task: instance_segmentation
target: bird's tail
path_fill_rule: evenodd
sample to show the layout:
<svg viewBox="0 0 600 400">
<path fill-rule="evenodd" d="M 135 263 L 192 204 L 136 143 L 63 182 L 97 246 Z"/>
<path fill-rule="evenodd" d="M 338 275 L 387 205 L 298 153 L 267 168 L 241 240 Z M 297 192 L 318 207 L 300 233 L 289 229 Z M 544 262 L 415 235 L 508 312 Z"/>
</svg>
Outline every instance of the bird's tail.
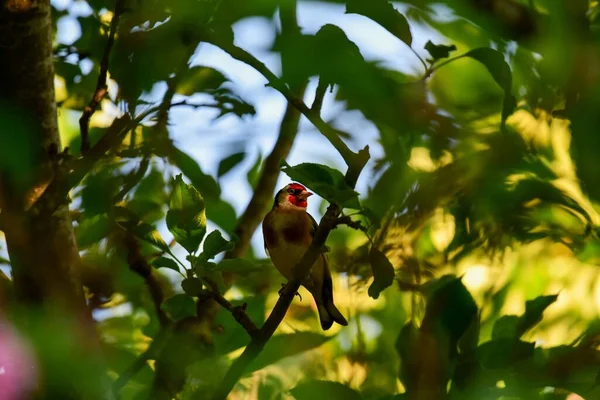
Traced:
<svg viewBox="0 0 600 400">
<path fill-rule="evenodd" d="M 317 309 L 319 314 L 320 322 L 321 326 L 323 330 L 328 330 L 333 324 L 335 322 L 341 325 L 346 326 L 348 325 L 348 322 L 335 305 L 333 301 L 333 295 L 330 291 L 324 290 L 323 295 L 321 301 L 317 301 Z"/>
</svg>

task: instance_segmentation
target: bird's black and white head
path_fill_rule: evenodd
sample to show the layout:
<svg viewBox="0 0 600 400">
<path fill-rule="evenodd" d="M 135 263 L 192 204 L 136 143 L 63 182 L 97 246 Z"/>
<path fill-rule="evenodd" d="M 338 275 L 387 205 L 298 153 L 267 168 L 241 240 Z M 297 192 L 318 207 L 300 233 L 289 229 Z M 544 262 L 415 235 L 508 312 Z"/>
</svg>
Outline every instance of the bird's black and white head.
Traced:
<svg viewBox="0 0 600 400">
<path fill-rule="evenodd" d="M 277 192 L 275 197 L 274 208 L 277 208 L 291 210 L 305 210 L 307 206 L 307 198 L 313 194 L 306 189 L 303 185 L 296 183 L 290 183 Z"/>
</svg>

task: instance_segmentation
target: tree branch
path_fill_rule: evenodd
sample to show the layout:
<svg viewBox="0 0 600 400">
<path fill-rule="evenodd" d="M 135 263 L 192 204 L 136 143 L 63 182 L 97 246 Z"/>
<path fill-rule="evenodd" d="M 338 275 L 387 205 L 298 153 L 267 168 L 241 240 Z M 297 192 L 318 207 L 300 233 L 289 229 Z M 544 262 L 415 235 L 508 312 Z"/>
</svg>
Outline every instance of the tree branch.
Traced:
<svg viewBox="0 0 600 400">
<path fill-rule="evenodd" d="M 312 266 L 321 254 L 328 236 L 331 231 L 335 226 L 342 209 L 338 204 L 331 203 L 321 220 L 316 231 L 311 244 L 300 261 L 293 269 L 293 277 L 283 289 L 280 297 L 263 326 L 252 339 L 240 357 L 234 361 L 213 396 L 213 400 L 225 399 L 251 362 L 258 356 L 285 316 L 290 305 L 303 280 L 308 274 Z M 358 153 L 354 163 L 350 165 L 345 177 L 349 184 L 354 187 L 357 179 L 369 158 L 369 151 L 367 147 Z"/>
<path fill-rule="evenodd" d="M 226 299 L 221 295 L 215 282 L 206 278 L 202 278 L 209 285 L 210 289 L 209 295 L 220 305 L 232 314 L 234 318 L 247 332 L 252 339 L 255 336 L 259 330 L 259 329 L 250 318 L 245 311 L 246 307 L 246 304 L 239 306 L 234 306 Z"/>
<path fill-rule="evenodd" d="M 143 278 L 151 296 L 159 322 L 162 328 L 169 326 L 171 324 L 171 320 L 161 308 L 164 297 L 160 284 L 156 278 L 152 273 L 153 269 L 141 252 L 141 250 L 136 238 L 131 234 L 127 233 L 124 239 L 124 244 L 127 251 L 127 262 L 131 270 L 139 275 Z"/>
<path fill-rule="evenodd" d="M 81 153 L 83 154 L 90 150 L 89 133 L 89 122 L 97 107 L 107 92 L 107 78 L 110 54 L 114 44 L 117 29 L 120 17 L 124 11 L 124 0 L 116 0 L 114 13 L 111 21 L 108 39 L 100 65 L 100 71 L 95 91 L 89 103 L 84 109 L 81 117 L 79 121 L 81 140 Z"/>
</svg>

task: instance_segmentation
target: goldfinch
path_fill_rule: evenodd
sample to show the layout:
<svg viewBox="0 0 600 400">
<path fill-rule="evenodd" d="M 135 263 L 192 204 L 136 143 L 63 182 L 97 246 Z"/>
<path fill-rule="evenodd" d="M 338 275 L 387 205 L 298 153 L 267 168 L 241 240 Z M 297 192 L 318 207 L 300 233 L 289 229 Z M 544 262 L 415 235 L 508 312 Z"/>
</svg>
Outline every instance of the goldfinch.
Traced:
<svg viewBox="0 0 600 400">
<path fill-rule="evenodd" d="M 272 209 L 265 217 L 262 225 L 265 249 L 278 271 L 289 281 L 292 277 L 292 269 L 300 260 L 311 243 L 318 224 L 306 210 L 308 197 L 312 195 L 303 185 L 296 183 L 290 183 L 277 192 Z M 311 271 L 302 284 L 312 295 L 316 303 L 322 329 L 327 330 L 332 326 L 333 322 L 346 326 L 347 321 L 334 304 L 333 295 L 332 280 L 326 255 L 322 254 L 312 267 Z"/>
</svg>

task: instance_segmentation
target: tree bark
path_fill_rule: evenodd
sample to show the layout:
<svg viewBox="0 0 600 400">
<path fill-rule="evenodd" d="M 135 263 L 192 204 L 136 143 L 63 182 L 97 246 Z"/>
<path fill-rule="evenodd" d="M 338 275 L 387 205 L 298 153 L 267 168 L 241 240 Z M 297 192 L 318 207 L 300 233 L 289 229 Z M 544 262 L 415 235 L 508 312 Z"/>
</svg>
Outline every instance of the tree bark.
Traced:
<svg viewBox="0 0 600 400">
<path fill-rule="evenodd" d="M 52 47 L 52 24 L 50 3 L 46 0 L 4 0 L 0 12 L 0 111 L 0 155 L 3 159 L 0 163 L 0 199 L 2 227 L 5 233 L 13 273 L 16 296 L 20 303 L 29 305 L 83 310 L 84 303 L 83 290 L 75 273 L 80 261 L 67 200 L 53 213 L 45 213 L 46 205 L 41 204 L 31 207 L 47 187 L 51 179 L 58 178 L 61 145 L 57 124 Z"/>
</svg>

